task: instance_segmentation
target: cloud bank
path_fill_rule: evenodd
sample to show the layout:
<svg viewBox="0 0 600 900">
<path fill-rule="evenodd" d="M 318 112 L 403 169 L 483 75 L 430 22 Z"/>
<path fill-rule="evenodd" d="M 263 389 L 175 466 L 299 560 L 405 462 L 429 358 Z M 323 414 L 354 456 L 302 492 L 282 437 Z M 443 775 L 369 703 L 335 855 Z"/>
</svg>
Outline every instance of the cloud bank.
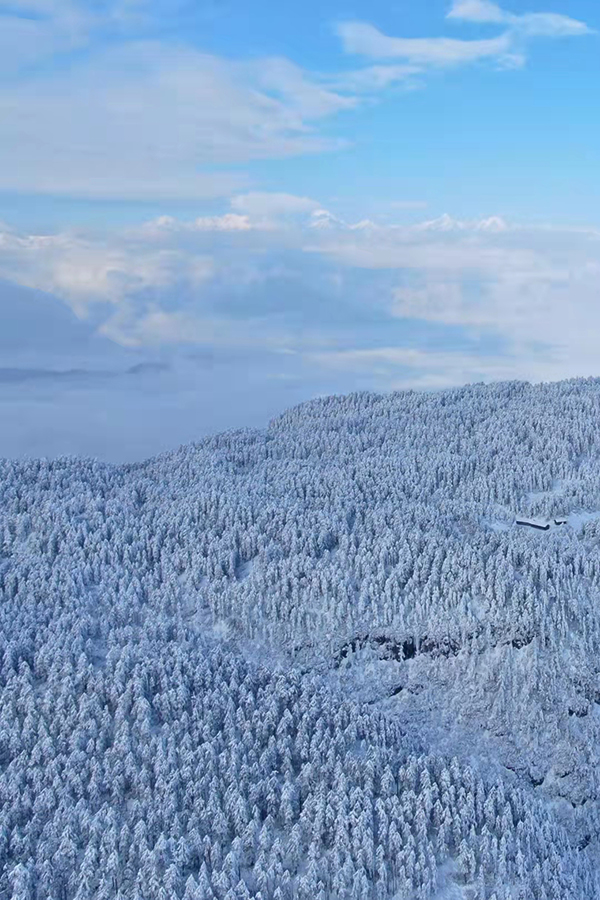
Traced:
<svg viewBox="0 0 600 900">
<path fill-rule="evenodd" d="M 437 387 L 477 380 L 524 378 L 536 381 L 599 373 L 596 336 L 600 330 L 600 232 L 592 228 L 568 229 L 513 224 L 494 215 L 477 221 L 458 221 L 447 215 L 410 225 L 343 221 L 309 197 L 251 192 L 234 196 L 220 215 L 185 221 L 165 217 L 116 234 L 22 234 L 6 229 L 0 234 L 0 334 L 4 377 L 0 377 L 0 409 L 7 423 L 0 452 L 95 452 L 110 458 L 137 457 L 221 428 L 260 423 L 283 407 L 312 395 L 350 390 Z"/>
</svg>

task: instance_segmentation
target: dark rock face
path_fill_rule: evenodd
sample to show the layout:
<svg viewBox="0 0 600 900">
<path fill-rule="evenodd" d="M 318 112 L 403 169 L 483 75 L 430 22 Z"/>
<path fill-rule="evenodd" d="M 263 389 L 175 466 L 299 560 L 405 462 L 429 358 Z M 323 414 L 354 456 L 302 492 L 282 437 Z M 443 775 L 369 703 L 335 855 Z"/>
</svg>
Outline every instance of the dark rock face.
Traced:
<svg viewBox="0 0 600 900">
<path fill-rule="evenodd" d="M 380 659 L 400 662 L 412 659 L 421 654 L 446 657 L 458 655 L 460 647 L 458 642 L 447 637 L 436 640 L 425 635 L 419 641 L 412 637 L 401 640 L 383 635 L 371 635 L 367 634 L 356 636 L 344 644 L 336 653 L 334 663 L 337 668 L 343 659 L 347 658 L 349 654 L 368 647 L 376 650 Z"/>
</svg>

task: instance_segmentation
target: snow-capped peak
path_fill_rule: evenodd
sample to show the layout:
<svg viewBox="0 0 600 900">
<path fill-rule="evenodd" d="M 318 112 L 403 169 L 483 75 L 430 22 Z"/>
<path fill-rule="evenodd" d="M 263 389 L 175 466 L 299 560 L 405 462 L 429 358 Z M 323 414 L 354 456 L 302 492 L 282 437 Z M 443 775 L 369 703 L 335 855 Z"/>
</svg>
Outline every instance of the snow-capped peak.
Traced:
<svg viewBox="0 0 600 900">
<path fill-rule="evenodd" d="M 374 230 L 379 228 L 379 226 L 371 220 L 365 219 L 354 224 L 349 226 L 350 229 L 355 230 Z"/>
<path fill-rule="evenodd" d="M 500 233 L 508 230 L 508 225 L 504 219 L 498 216 L 492 216 L 479 221 L 476 225 L 476 230 L 492 233 Z"/>
<path fill-rule="evenodd" d="M 444 214 L 439 217 L 419 224 L 415 226 L 416 230 L 423 231 L 440 232 L 475 231 L 491 233 L 501 233 L 508 230 L 508 225 L 505 220 L 498 216 L 492 216 L 479 220 L 471 221 L 467 221 L 455 219 L 448 214 Z"/>
<path fill-rule="evenodd" d="M 465 223 L 455 219 L 445 213 L 439 217 L 426 221 L 415 226 L 417 230 L 423 231 L 446 232 L 460 230 L 464 230 L 466 226 Z"/>
<path fill-rule="evenodd" d="M 345 227 L 345 223 L 336 217 L 326 209 L 318 209 L 312 212 L 310 219 L 309 227 L 313 228 L 322 229 L 341 228 Z"/>
</svg>

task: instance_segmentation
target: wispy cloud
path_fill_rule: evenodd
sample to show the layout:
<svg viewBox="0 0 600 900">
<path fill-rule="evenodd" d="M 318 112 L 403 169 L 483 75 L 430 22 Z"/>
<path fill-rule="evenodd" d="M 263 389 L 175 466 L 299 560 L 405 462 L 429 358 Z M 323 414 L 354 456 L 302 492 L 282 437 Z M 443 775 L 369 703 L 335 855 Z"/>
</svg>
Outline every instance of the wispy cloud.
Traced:
<svg viewBox="0 0 600 900">
<path fill-rule="evenodd" d="M 133 294 L 152 289 L 173 289 L 184 284 L 196 286 L 213 275 L 213 263 L 211 257 L 169 248 L 156 249 L 138 242 L 124 246 L 120 241 L 95 239 L 68 233 L 49 235 L 23 235 L 12 232 L 0 233 L 0 277 L 28 287 L 53 293 L 62 298 L 81 316 L 85 316 L 91 304 L 114 305 L 120 303 Z"/>
<path fill-rule="evenodd" d="M 85 45 L 91 31 L 98 20 L 92 11 L 81 4 L 67 0 L 13 0 L 10 4 L 0 10 L 0 74 L 11 74 L 35 64 L 54 54 L 67 52 Z"/>
<path fill-rule="evenodd" d="M 491 58 L 495 59 L 502 58 L 510 51 L 511 41 L 508 33 L 486 40 L 461 40 L 443 37 L 427 38 L 405 38 L 388 36 L 369 23 L 357 21 L 341 22 L 337 27 L 337 32 L 347 53 L 363 56 L 372 59 L 389 59 L 400 58 L 422 66 L 452 66 Z"/>
<path fill-rule="evenodd" d="M 506 25 L 512 30 L 531 37 L 566 37 L 590 34 L 592 31 L 586 23 L 561 14 L 551 13 L 538 13 L 516 14 L 509 12 L 490 0 L 455 0 L 446 18 L 477 23 L 485 23 Z"/>
<path fill-rule="evenodd" d="M 234 171 L 214 170 L 214 166 L 327 151 L 342 146 L 341 141 L 322 137 L 310 128 L 316 121 L 352 106 L 353 101 L 315 83 L 298 68 L 274 59 L 244 64 L 232 62 L 182 46 L 169 46 L 156 42 L 131 42 L 97 52 L 72 67 L 0 86 L 0 117 L 5 137 L 0 146 L 0 189 L 96 197 L 202 198 L 227 194 L 244 186 L 244 176 Z"/>
<path fill-rule="evenodd" d="M 449 68 L 486 60 L 494 61 L 501 67 L 515 67 L 524 62 L 524 47 L 526 39 L 535 37 L 556 38 L 579 36 L 593 33 L 586 23 L 555 13 L 512 14 L 489 0 L 455 0 L 446 17 L 449 21 L 493 24 L 503 27 L 498 36 L 482 39 L 457 39 L 453 37 L 438 37 L 412 38 L 389 36 L 370 23 L 353 20 L 337 23 L 336 30 L 347 53 L 375 60 L 403 60 L 409 67 L 404 75 L 395 67 L 384 66 L 363 70 L 365 81 L 373 83 L 379 77 L 383 86 L 391 81 L 409 77 L 429 68 Z M 360 72 L 353 74 L 354 80 L 360 82 Z"/>
<path fill-rule="evenodd" d="M 399 64 L 382 64 L 378 65 L 365 66 L 359 69 L 338 73 L 332 76 L 328 76 L 326 80 L 332 87 L 338 90 L 355 92 L 359 95 L 368 94 L 376 94 L 391 86 L 401 84 L 408 88 L 412 88 L 417 84 L 416 77 L 423 72 L 421 65 Z"/>
<path fill-rule="evenodd" d="M 322 204 L 317 201 L 307 197 L 301 197 L 285 193 L 255 191 L 233 197 L 231 201 L 232 209 L 262 219 L 277 219 L 289 215 L 306 214 L 320 208 Z"/>
</svg>

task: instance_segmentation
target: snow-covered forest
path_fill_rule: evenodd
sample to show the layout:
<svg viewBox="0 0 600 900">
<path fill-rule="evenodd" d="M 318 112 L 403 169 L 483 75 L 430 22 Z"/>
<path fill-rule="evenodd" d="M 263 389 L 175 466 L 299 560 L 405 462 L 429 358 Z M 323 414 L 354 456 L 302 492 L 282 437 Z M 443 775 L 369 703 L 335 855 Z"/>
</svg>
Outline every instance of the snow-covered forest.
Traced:
<svg viewBox="0 0 600 900">
<path fill-rule="evenodd" d="M 600 898 L 600 378 L 533 386 L 514 382 L 431 393 L 359 394 L 311 401 L 278 417 L 264 430 L 225 433 L 137 465 L 115 466 L 79 459 L 0 461 L 0 897 L 15 900 L 334 900 L 560 900 Z M 548 531 L 515 524 L 519 516 L 551 522 Z"/>
</svg>

